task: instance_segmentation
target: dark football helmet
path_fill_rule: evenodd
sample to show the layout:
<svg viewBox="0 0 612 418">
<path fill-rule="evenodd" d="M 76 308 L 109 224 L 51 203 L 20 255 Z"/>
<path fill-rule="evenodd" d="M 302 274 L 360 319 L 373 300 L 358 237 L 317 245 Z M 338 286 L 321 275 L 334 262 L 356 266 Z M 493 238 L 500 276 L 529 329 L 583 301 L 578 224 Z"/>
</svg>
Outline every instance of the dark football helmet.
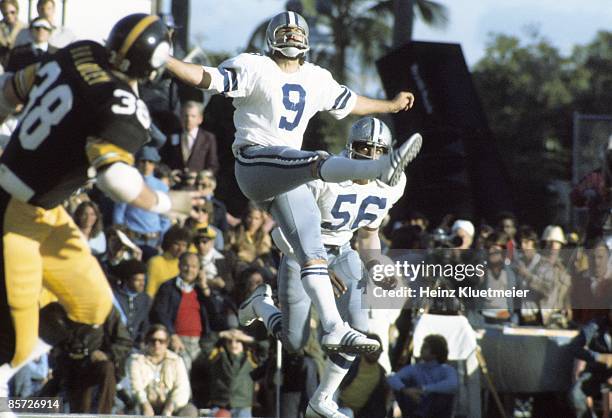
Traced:
<svg viewBox="0 0 612 418">
<path fill-rule="evenodd" d="M 105 45 L 110 53 L 110 62 L 121 72 L 131 78 L 138 79 L 152 79 L 159 70 L 166 64 L 171 50 L 169 34 L 166 26 L 158 16 L 143 14 L 132 14 L 121 19 L 114 25 Z"/>
</svg>

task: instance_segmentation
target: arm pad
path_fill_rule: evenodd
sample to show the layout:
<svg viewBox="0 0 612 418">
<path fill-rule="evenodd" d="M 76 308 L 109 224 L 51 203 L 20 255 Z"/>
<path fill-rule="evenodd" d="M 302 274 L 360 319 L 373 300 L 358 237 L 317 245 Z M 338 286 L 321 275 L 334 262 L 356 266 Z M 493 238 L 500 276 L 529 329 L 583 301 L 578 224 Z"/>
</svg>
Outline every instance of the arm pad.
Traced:
<svg viewBox="0 0 612 418">
<path fill-rule="evenodd" d="M 97 186 L 105 193 L 115 201 L 130 203 L 139 196 L 144 186 L 144 179 L 137 169 L 122 162 L 117 162 L 110 165 L 109 167 L 98 172 L 97 177 Z"/>
</svg>

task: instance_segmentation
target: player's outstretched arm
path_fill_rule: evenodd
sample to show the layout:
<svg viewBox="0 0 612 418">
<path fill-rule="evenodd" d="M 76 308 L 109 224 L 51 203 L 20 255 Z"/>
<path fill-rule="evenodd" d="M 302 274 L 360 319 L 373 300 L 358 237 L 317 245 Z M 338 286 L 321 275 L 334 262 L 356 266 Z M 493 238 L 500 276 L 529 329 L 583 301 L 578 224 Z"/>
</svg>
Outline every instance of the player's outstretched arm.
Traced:
<svg viewBox="0 0 612 418">
<path fill-rule="evenodd" d="M 191 86 L 203 89 L 209 89 L 211 84 L 211 75 L 205 70 L 203 66 L 195 64 L 183 62 L 173 57 L 170 57 L 166 65 L 166 69 L 181 81 Z"/>
<path fill-rule="evenodd" d="M 180 191 L 167 193 L 153 190 L 146 185 L 142 176 L 136 168 L 122 162 L 116 162 L 98 171 L 96 179 L 98 187 L 111 198 L 116 201 L 128 203 L 133 206 L 158 213 L 167 213 L 171 211 L 187 215 L 190 213 L 194 204 L 198 203 L 198 194 L 186 191 Z"/>
<path fill-rule="evenodd" d="M 387 100 L 373 99 L 363 96 L 357 96 L 357 100 L 355 106 L 351 112 L 353 114 L 363 116 L 361 115 L 366 115 L 382 113 L 396 113 L 402 111 L 408 110 L 413 106 L 415 98 L 411 92 L 404 91 L 397 94 L 393 100 Z"/>
</svg>

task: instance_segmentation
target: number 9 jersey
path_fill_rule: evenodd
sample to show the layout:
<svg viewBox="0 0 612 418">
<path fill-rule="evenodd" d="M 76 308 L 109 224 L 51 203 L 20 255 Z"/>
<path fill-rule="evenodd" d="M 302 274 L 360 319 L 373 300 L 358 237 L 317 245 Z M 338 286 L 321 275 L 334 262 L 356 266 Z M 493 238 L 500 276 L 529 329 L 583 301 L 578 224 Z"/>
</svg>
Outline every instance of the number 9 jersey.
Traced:
<svg viewBox="0 0 612 418">
<path fill-rule="evenodd" d="M 91 166 L 97 169 L 119 161 L 133 165 L 133 155 L 149 138 L 150 117 L 146 106 L 133 92 L 128 84 L 114 75 L 108 62 L 108 52 L 103 46 L 91 41 L 82 41 L 70 45 L 36 64 L 19 71 L 13 79 L 13 87 L 19 99 L 25 103 L 18 126 L 0 159 L 0 186 L 16 199 L 46 209 L 59 205 L 88 180 L 88 171 Z"/>
<path fill-rule="evenodd" d="M 211 89 L 234 99 L 235 110 L 234 121 L 236 132 L 233 146 L 235 150 L 245 145 L 256 144 L 267 146 L 285 146 L 296 149 L 301 149 L 304 133 L 309 120 L 319 111 L 329 111 L 335 118 L 340 119 L 348 115 L 355 105 L 358 96 L 345 86 L 338 84 L 333 78 L 330 72 L 316 65 L 306 62 L 294 73 L 286 73 L 269 57 L 256 54 L 243 53 L 222 63 L 218 68 L 206 68 L 212 78 Z"/>
</svg>

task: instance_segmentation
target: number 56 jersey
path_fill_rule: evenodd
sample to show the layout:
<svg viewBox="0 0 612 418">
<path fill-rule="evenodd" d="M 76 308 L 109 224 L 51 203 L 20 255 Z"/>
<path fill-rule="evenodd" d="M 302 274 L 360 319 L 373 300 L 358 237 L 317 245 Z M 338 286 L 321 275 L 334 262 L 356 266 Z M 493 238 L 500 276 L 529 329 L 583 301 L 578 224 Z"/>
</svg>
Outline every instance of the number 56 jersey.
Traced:
<svg viewBox="0 0 612 418">
<path fill-rule="evenodd" d="M 232 98 L 236 109 L 234 113 L 234 122 L 236 129 L 234 150 L 248 144 L 257 144 L 267 146 L 285 146 L 296 149 L 301 149 L 304 133 L 310 119 L 319 111 L 328 111 L 338 120 L 349 114 L 355 106 L 357 96 L 346 87 L 339 84 L 334 80 L 330 72 L 316 65 L 306 62 L 294 73 L 285 73 L 270 57 L 244 53 L 223 62 L 215 71 L 214 78 L 224 82 L 210 88 Z"/>
<path fill-rule="evenodd" d="M 406 178 L 404 174 L 396 186 L 392 187 L 378 180 L 362 185 L 349 181 L 341 183 L 326 183 L 320 180 L 311 181 L 306 185 L 313 193 L 321 214 L 321 230 L 322 240 L 324 245 L 342 246 L 350 241 L 355 231 L 363 227 L 374 229 L 379 227 L 392 206 L 402 197 L 406 184 Z"/>
<path fill-rule="evenodd" d="M 108 62 L 108 51 L 102 46 L 90 40 L 74 43 L 43 60 L 16 73 L 13 79 L 13 85 L 18 97 L 25 103 L 19 123 L 0 159 L 0 186 L 17 199 L 45 209 L 50 209 L 60 204 L 87 181 L 89 167 L 99 168 L 120 161 L 133 165 L 133 155 L 149 138 L 150 119 L 146 106 L 134 93 L 129 85 L 114 75 Z"/>
</svg>

